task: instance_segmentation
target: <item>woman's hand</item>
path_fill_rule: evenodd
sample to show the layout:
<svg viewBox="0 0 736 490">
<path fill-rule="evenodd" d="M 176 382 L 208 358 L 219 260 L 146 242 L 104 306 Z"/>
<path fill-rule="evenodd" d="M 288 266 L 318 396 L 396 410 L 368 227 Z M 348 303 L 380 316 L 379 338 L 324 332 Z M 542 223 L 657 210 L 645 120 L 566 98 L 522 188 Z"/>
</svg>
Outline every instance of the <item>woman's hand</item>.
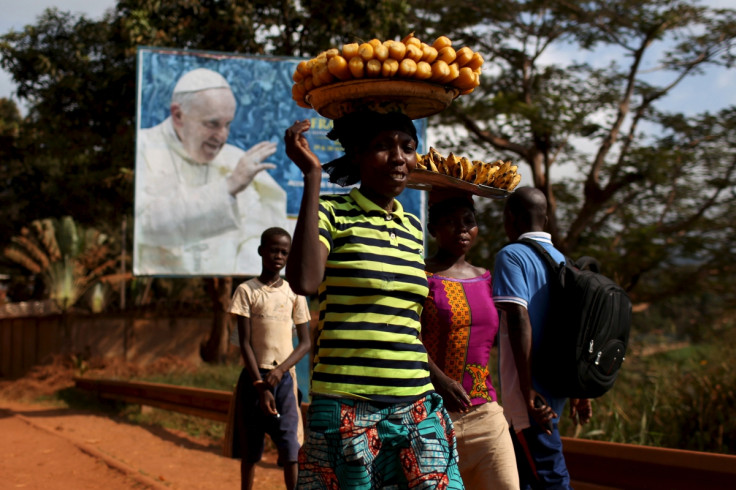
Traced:
<svg viewBox="0 0 736 490">
<path fill-rule="evenodd" d="M 307 140 L 304 134 L 311 126 L 310 121 L 307 119 L 302 121 L 297 121 L 290 127 L 286 130 L 284 138 L 287 156 L 298 166 L 304 175 L 316 172 L 321 176 L 322 169 L 319 159 L 310 148 Z"/>
<path fill-rule="evenodd" d="M 467 412 L 470 406 L 471 401 L 463 386 L 458 382 L 443 374 L 437 374 L 432 380 L 436 390 L 442 397 L 447 410 L 451 412 Z"/>
</svg>

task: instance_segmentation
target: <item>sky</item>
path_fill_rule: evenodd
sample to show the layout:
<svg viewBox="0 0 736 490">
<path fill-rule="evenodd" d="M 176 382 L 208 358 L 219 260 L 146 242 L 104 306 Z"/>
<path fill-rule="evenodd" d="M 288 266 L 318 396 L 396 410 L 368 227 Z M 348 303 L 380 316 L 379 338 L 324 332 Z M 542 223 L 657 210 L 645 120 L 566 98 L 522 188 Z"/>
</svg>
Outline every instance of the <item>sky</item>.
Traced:
<svg viewBox="0 0 736 490">
<path fill-rule="evenodd" d="M 56 7 L 61 11 L 67 11 L 76 14 L 83 14 L 90 19 L 97 20 L 102 17 L 106 9 L 113 8 L 117 4 L 116 0 L 0 0 L 0 35 L 5 34 L 12 30 L 18 32 L 23 30 L 25 26 L 35 24 L 39 16 L 48 8 Z M 11 98 L 23 109 L 21 103 L 14 94 L 15 87 L 9 74 L 0 68 L 0 97 Z"/>
</svg>

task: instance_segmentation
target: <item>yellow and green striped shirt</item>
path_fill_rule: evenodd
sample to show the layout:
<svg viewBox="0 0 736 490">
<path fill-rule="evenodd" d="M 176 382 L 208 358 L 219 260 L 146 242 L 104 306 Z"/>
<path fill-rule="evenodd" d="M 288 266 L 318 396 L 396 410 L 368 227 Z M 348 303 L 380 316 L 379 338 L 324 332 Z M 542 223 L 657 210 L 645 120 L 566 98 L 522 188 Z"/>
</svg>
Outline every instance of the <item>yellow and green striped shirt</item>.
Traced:
<svg viewBox="0 0 736 490">
<path fill-rule="evenodd" d="M 434 390 L 429 378 L 427 353 L 419 338 L 421 313 L 428 289 L 423 256 L 423 234 L 420 222 L 415 216 L 404 212 L 400 203 L 395 200 L 395 210 L 390 214 L 366 198 L 356 188 L 347 195 L 329 195 L 321 197 L 319 215 L 320 240 L 327 246 L 328 252 L 325 275 L 319 289 L 320 313 L 311 386 L 312 394 L 353 398 L 392 403 L 413 401 Z"/>
</svg>

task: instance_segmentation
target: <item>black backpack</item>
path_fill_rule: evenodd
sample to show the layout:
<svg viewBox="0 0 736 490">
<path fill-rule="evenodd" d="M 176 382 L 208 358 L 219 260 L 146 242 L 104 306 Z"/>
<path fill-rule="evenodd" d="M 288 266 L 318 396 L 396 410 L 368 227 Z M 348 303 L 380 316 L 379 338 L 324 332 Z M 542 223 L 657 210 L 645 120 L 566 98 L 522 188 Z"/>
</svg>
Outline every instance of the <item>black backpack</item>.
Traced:
<svg viewBox="0 0 736 490">
<path fill-rule="evenodd" d="M 631 322 L 631 302 L 625 291 L 610 279 L 598 273 L 597 261 L 585 256 L 573 264 L 569 258 L 565 263 L 557 263 L 547 251 L 536 241 L 524 238 L 518 241 L 533 248 L 543 259 L 551 272 L 550 297 L 550 309 L 539 347 L 533 354 L 534 377 L 551 395 L 562 398 L 596 398 L 607 392 L 613 385 L 623 362 L 628 342 Z"/>
</svg>

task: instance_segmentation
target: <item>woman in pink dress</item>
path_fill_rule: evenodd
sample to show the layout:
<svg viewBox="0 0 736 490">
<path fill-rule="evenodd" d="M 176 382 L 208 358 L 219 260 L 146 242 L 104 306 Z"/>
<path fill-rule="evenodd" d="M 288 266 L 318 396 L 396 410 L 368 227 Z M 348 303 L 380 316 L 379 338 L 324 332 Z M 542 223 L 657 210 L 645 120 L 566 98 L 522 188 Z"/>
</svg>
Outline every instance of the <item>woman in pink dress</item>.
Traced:
<svg viewBox="0 0 736 490">
<path fill-rule="evenodd" d="M 425 269 L 429 285 L 429 292 L 422 315 L 422 338 L 430 357 L 430 373 L 433 384 L 443 398 L 454 425 L 458 444 L 460 472 L 467 489 L 519 489 L 519 482 L 512 442 L 503 410 L 497 402 L 496 392 L 492 384 L 488 366 L 490 355 L 499 327 L 499 316 L 492 300 L 490 271 L 466 262 L 466 255 L 475 242 L 478 232 L 473 201 L 469 195 L 459 195 L 431 204 L 429 212 L 428 231 L 436 240 L 438 249 L 435 255 L 426 259 Z"/>
</svg>

